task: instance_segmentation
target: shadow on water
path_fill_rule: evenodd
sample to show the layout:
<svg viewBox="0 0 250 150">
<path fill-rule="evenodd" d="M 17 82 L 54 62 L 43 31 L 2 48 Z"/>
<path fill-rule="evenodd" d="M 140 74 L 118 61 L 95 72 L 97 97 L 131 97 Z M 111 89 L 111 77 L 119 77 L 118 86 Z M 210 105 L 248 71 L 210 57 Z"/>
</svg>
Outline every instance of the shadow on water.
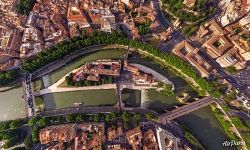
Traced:
<svg viewBox="0 0 250 150">
<path fill-rule="evenodd" d="M 235 147 L 223 147 L 222 143 L 225 141 L 230 141 L 230 139 L 226 136 L 222 126 L 219 123 L 216 118 L 212 113 L 210 108 L 209 106 L 204 108 L 203 108 L 181 117 L 175 120 L 180 124 L 188 127 L 193 135 L 198 138 L 200 142 L 204 145 L 206 149 L 211 150 L 233 150 L 237 148 Z"/>
<path fill-rule="evenodd" d="M 167 107 L 170 108 L 174 108 L 175 104 L 168 104 L 166 107 L 166 104 L 160 101 L 156 100 L 152 102 L 151 102 L 148 107 L 150 109 L 160 114 L 167 112 L 165 111 Z"/>
<path fill-rule="evenodd" d="M 43 95 L 43 99 L 46 107 L 45 106 L 45 110 L 49 110 L 56 109 L 55 98 L 54 94 L 45 94 L 47 95 Z"/>
<path fill-rule="evenodd" d="M 122 94 L 122 99 L 126 106 L 129 107 L 140 107 L 141 99 L 141 94 L 140 96 L 141 92 L 138 90 L 133 90 L 127 89 L 123 89 Z"/>
<path fill-rule="evenodd" d="M 48 110 L 54 109 L 58 109 L 70 107 L 74 107 L 75 105 L 75 103 L 80 103 L 84 106 L 101 106 L 105 105 L 106 106 L 115 105 L 117 102 L 117 97 L 114 89 L 106 90 L 101 89 L 99 90 L 93 90 L 79 91 L 63 92 L 61 93 L 45 94 L 43 97 L 45 105 L 45 109 Z"/>
</svg>

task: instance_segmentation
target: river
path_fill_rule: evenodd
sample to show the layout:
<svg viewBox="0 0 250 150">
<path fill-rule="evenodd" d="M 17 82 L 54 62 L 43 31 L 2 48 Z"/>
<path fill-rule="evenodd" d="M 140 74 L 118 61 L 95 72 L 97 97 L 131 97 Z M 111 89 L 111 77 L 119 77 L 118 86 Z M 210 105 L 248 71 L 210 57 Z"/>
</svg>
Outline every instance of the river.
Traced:
<svg viewBox="0 0 250 150">
<path fill-rule="evenodd" d="M 25 117 L 25 104 L 23 99 L 22 98 L 23 92 L 23 88 L 19 86 L 17 86 L 17 87 L 8 91 L 4 92 L 0 92 L 0 121 L 13 120 L 17 118 L 21 118 Z"/>
<path fill-rule="evenodd" d="M 210 106 L 208 106 L 181 117 L 176 120 L 179 123 L 188 127 L 191 131 L 207 149 L 212 150 L 222 150 L 227 149 L 221 145 L 224 141 L 229 140 L 222 127 L 215 116 L 212 113 Z M 149 108 L 160 113 L 164 112 L 164 110 L 170 110 L 174 109 L 176 105 L 180 105 L 180 103 L 176 101 L 176 96 L 180 94 L 180 93 L 184 91 L 189 93 L 191 97 L 197 96 L 196 92 L 182 79 L 174 74 L 168 70 L 164 68 L 147 58 L 142 58 L 134 53 L 129 59 L 129 62 L 134 63 L 138 63 L 154 69 L 156 71 L 167 77 L 171 81 L 175 84 L 175 94 L 171 96 L 165 96 L 157 92 L 152 90 L 148 91 L 148 96 L 150 100 Z M 139 94 L 137 93 L 141 91 L 135 91 L 131 92 L 131 95 Z M 138 100 L 134 100 L 138 102 Z"/>
<path fill-rule="evenodd" d="M 192 132 L 207 148 L 207 149 L 216 150 L 224 149 L 221 143 L 228 139 L 222 128 L 220 124 L 212 113 L 209 106 L 179 118 L 177 121 L 182 124 L 185 124 Z M 86 93 L 86 91 L 50 94 L 43 96 L 44 102 L 45 100 L 46 109 L 55 109 L 59 108 L 72 107 L 75 102 L 83 102 L 83 105 L 93 106 L 107 104 L 111 105 L 116 103 L 116 98 L 114 90 L 93 90 Z M 152 68 L 167 77 L 171 81 L 175 84 L 175 95 L 173 96 L 164 96 L 154 91 L 149 91 L 148 95 L 150 99 L 150 103 L 149 108 L 161 112 L 166 109 L 167 110 L 173 109 L 175 105 L 179 105 L 178 104 L 174 97 L 184 91 L 189 92 L 192 97 L 196 95 L 190 86 L 183 80 L 169 71 L 152 62 L 146 58 L 139 58 L 135 55 L 129 58 L 130 62 L 138 63 Z M 22 88 L 17 88 L 6 92 L 0 93 L 0 98 L 1 102 L 0 107 L 0 114 L 1 120 L 13 119 L 17 118 L 24 117 L 24 103 L 21 98 L 22 94 Z M 78 67 L 88 61 L 99 59 L 114 58 L 119 58 L 123 57 L 123 51 L 119 50 L 110 50 L 106 51 L 102 51 L 93 53 L 82 57 L 70 63 L 66 66 L 48 75 L 47 79 L 50 85 L 58 80 L 66 74 L 72 70 Z M 139 106 L 140 102 L 140 91 L 123 91 L 123 99 L 128 105 Z"/>
</svg>

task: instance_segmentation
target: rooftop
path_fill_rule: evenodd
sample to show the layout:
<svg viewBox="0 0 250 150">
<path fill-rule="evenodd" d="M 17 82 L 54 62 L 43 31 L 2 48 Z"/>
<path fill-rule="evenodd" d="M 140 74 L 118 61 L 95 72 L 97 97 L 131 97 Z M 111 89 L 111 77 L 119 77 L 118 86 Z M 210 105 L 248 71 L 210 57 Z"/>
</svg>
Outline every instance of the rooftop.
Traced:
<svg viewBox="0 0 250 150">
<path fill-rule="evenodd" d="M 208 77 L 211 72 L 212 74 L 212 71 L 213 69 L 211 65 L 206 62 L 205 61 L 198 53 L 199 49 L 193 47 L 186 41 L 182 41 L 181 43 L 177 44 L 173 50 L 173 53 L 184 59 L 185 59 L 191 63 L 201 74 L 204 77 Z"/>
</svg>

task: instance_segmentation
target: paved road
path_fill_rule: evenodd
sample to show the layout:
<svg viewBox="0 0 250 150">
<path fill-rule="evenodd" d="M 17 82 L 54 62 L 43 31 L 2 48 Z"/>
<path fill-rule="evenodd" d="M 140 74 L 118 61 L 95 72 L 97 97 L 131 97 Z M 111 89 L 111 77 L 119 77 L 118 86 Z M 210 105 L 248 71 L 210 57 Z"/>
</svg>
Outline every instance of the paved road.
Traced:
<svg viewBox="0 0 250 150">
<path fill-rule="evenodd" d="M 94 113 L 92 114 L 99 113 L 106 113 L 115 112 L 119 112 L 119 109 L 117 107 L 105 106 L 103 107 L 81 107 L 69 108 L 53 110 L 49 110 L 44 112 L 41 112 L 40 115 L 45 116 L 52 116 L 65 115 L 69 114 L 84 113 L 90 113 L 88 114 Z"/>
<path fill-rule="evenodd" d="M 69 114 L 86 113 L 91 114 L 102 113 L 119 112 L 120 112 L 119 108 L 117 107 L 108 106 L 104 106 L 102 107 L 76 107 L 61 109 L 54 110 L 50 110 L 43 112 L 40 113 L 41 116 L 52 116 L 65 115 Z M 155 112 L 151 110 L 147 109 L 139 108 L 126 107 L 122 109 L 125 111 L 134 112 L 143 113 L 141 114 L 151 113 L 155 114 L 157 116 L 159 115 Z"/>
</svg>

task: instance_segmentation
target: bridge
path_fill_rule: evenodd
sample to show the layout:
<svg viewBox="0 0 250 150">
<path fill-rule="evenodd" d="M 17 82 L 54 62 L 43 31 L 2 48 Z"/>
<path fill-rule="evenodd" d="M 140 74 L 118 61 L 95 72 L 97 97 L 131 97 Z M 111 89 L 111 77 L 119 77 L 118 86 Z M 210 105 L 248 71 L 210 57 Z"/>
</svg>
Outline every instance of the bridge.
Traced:
<svg viewBox="0 0 250 150">
<path fill-rule="evenodd" d="M 216 100 L 211 97 L 205 97 L 201 99 L 196 101 L 183 106 L 175 109 L 166 113 L 163 114 L 159 116 L 159 118 L 160 122 L 165 123 L 169 121 L 182 116 L 190 113 L 193 111 L 197 110 L 210 104 L 214 102 L 216 102 L 214 101 Z"/>
<path fill-rule="evenodd" d="M 26 116 L 30 117 L 31 116 L 35 115 L 35 107 L 34 94 L 33 90 L 32 81 L 31 82 L 32 75 L 30 74 L 28 74 L 24 76 L 22 80 L 23 92 L 23 98 L 25 102 L 25 106 Z"/>
</svg>

